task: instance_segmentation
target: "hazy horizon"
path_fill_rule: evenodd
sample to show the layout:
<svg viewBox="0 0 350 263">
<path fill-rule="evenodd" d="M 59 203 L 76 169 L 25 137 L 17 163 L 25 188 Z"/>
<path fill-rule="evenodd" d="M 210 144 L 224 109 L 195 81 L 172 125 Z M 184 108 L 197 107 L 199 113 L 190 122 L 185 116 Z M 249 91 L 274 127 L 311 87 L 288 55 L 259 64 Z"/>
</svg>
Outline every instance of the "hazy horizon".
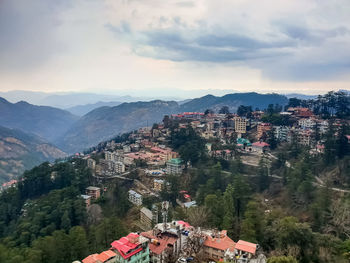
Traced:
<svg viewBox="0 0 350 263">
<path fill-rule="evenodd" d="M 350 79 L 350 2 L 346 0 L 327 1 L 311 0 L 306 2 L 301 0 L 279 1 L 226 1 L 201 0 L 197 1 L 125 0 L 84 0 L 74 1 L 34 0 L 29 2 L 21 0 L 3 0 L 0 5 L 0 92 L 19 90 L 53 92 L 82 92 L 155 97 L 160 96 L 184 98 L 197 97 L 213 91 L 215 95 L 237 92 L 279 93 L 323 94 L 330 90 L 349 89 Z"/>
</svg>

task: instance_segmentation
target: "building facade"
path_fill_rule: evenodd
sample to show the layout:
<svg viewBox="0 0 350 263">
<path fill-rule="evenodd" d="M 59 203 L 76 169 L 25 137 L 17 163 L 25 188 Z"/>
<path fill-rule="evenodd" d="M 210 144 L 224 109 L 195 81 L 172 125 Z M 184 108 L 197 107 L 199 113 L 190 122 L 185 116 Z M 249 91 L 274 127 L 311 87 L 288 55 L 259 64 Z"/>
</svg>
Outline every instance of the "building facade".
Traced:
<svg viewBox="0 0 350 263">
<path fill-rule="evenodd" d="M 129 190 L 128 193 L 129 196 L 128 197 L 129 201 L 134 204 L 138 206 L 141 206 L 142 204 L 142 195 L 138 193 L 133 190 Z"/>
</svg>

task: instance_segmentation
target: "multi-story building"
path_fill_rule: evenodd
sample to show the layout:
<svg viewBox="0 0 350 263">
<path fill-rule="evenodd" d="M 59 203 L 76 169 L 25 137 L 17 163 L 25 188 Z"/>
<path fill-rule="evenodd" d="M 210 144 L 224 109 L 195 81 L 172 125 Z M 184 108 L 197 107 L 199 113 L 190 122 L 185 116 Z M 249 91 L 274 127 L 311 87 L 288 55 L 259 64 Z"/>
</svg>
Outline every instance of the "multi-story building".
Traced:
<svg viewBox="0 0 350 263">
<path fill-rule="evenodd" d="M 119 174 L 124 173 L 125 171 L 125 165 L 121 162 L 115 162 L 114 165 L 114 171 Z"/>
<path fill-rule="evenodd" d="M 81 195 L 81 196 L 84 200 L 86 207 L 87 208 L 89 208 L 91 204 L 91 196 L 89 195 Z"/>
<path fill-rule="evenodd" d="M 129 190 L 128 193 L 129 196 L 128 197 L 129 201 L 134 204 L 140 206 L 142 205 L 142 195 L 138 193 L 133 190 Z"/>
<path fill-rule="evenodd" d="M 162 190 L 164 186 L 164 180 L 160 179 L 154 179 L 153 184 L 154 191 L 155 190 L 160 192 L 161 190 L 162 192 Z"/>
<path fill-rule="evenodd" d="M 300 130 L 296 130 L 297 140 L 299 144 L 307 146 L 313 146 L 315 142 L 315 135 L 314 131 L 310 130 L 302 130 L 298 129 Z"/>
<path fill-rule="evenodd" d="M 151 229 L 153 221 L 153 215 L 152 211 L 145 207 L 142 207 L 140 210 L 140 221 L 143 226 L 149 229 Z"/>
<path fill-rule="evenodd" d="M 316 123 L 316 121 L 314 119 L 310 118 L 303 118 L 298 120 L 298 125 L 303 129 L 313 129 L 315 127 Z"/>
<path fill-rule="evenodd" d="M 235 242 L 230 238 L 227 235 L 227 231 L 225 230 L 221 230 L 223 231 L 217 233 L 210 231 L 210 233 L 207 233 L 203 246 L 203 249 L 206 257 L 216 262 L 222 261 L 223 260 L 225 256 L 225 252 L 228 250 L 233 250 L 235 246 Z"/>
<path fill-rule="evenodd" d="M 146 232 L 141 233 L 141 235 L 147 238 L 150 242 L 149 246 L 150 250 L 150 263 L 167 263 L 167 256 L 170 255 L 179 256 L 180 252 L 183 252 L 188 238 L 193 232 L 193 228 L 187 223 L 183 221 L 174 221 L 165 224 L 161 223 L 156 225 L 153 230 Z"/>
<path fill-rule="evenodd" d="M 183 161 L 181 159 L 177 158 L 174 158 L 170 160 L 166 163 L 166 170 L 167 174 L 181 174 L 184 168 Z"/>
<path fill-rule="evenodd" d="M 86 195 L 91 196 L 91 198 L 95 200 L 99 198 L 100 196 L 100 188 L 98 187 L 90 186 L 86 188 Z"/>
<path fill-rule="evenodd" d="M 128 153 L 131 152 L 131 147 L 128 145 L 124 145 L 123 148 L 124 153 Z"/>
<path fill-rule="evenodd" d="M 149 240 L 146 238 L 136 233 L 130 233 L 130 234 L 122 238 L 111 243 L 111 250 L 116 253 L 116 263 L 149 263 L 150 259 L 149 246 Z"/>
<path fill-rule="evenodd" d="M 234 117 L 234 123 L 235 131 L 236 133 L 240 133 L 242 134 L 246 133 L 246 129 L 248 122 L 249 121 L 245 118 L 238 117 Z"/>
<path fill-rule="evenodd" d="M 269 123 L 260 123 L 259 125 L 258 123 L 257 130 L 257 139 L 259 140 L 265 135 L 263 134 L 267 134 L 272 128 L 271 124 Z"/>
<path fill-rule="evenodd" d="M 290 129 L 288 126 L 275 126 L 273 127 L 274 131 L 274 135 L 277 140 L 281 142 L 284 142 L 288 140 L 288 136 Z"/>
<path fill-rule="evenodd" d="M 89 158 L 88 160 L 87 158 L 87 164 L 88 168 L 93 169 L 91 170 L 95 170 L 96 165 L 96 161 L 93 159 Z"/>
</svg>

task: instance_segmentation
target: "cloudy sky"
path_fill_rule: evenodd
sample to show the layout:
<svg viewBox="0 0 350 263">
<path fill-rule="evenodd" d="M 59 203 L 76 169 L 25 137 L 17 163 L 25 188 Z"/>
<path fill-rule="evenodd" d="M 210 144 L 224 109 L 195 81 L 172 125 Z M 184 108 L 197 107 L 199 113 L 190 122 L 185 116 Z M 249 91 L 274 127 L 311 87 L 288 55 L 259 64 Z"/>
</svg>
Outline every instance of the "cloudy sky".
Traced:
<svg viewBox="0 0 350 263">
<path fill-rule="evenodd" d="M 166 91 L 171 95 L 174 89 L 194 90 L 203 89 L 221 89 L 241 91 L 276 92 L 284 93 L 295 92 L 312 94 L 323 93 L 329 90 L 350 89 L 350 0 L 197 0 L 193 1 L 181 0 L 0 0 L 0 90 L 74 91 L 117 92 L 121 90 Z"/>
</svg>

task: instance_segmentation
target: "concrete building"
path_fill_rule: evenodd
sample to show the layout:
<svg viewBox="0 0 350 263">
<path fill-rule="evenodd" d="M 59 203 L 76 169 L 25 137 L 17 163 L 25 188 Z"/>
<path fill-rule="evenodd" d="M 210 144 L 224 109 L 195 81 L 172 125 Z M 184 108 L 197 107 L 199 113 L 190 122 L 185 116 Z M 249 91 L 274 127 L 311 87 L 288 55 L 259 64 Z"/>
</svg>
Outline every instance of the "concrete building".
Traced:
<svg viewBox="0 0 350 263">
<path fill-rule="evenodd" d="M 246 129 L 248 122 L 248 120 L 244 118 L 238 117 L 234 117 L 234 123 L 235 131 L 236 133 L 240 133 L 242 134 L 246 133 Z"/>
<path fill-rule="evenodd" d="M 138 193 L 133 190 L 129 190 L 128 193 L 129 194 L 128 198 L 130 202 L 138 206 L 141 206 L 142 204 L 142 195 Z"/>
<path fill-rule="evenodd" d="M 155 190 L 160 192 L 161 190 L 162 192 L 162 190 L 164 186 L 164 180 L 158 179 L 154 179 L 153 184 L 154 191 Z"/>
<path fill-rule="evenodd" d="M 228 250 L 233 250 L 235 246 L 235 242 L 230 238 L 227 235 L 227 231 L 225 230 L 221 230 L 223 231 L 217 233 L 214 231 L 207 233 L 203 246 L 203 249 L 206 256 L 207 257 L 212 260 L 216 262 L 223 260 L 225 256 L 225 252 Z"/>
<path fill-rule="evenodd" d="M 93 169 L 91 170 L 95 170 L 96 165 L 96 161 L 93 159 L 89 158 L 88 160 L 87 158 L 87 164 L 88 168 Z"/>
<path fill-rule="evenodd" d="M 100 196 L 100 188 L 98 187 L 90 186 L 86 188 L 86 195 L 91 196 L 92 199 L 95 200 L 99 198 Z"/>
<path fill-rule="evenodd" d="M 298 125 L 303 129 L 313 129 L 316 125 L 316 121 L 314 119 L 310 118 L 303 118 L 298 120 Z"/>
<path fill-rule="evenodd" d="M 150 259 L 149 246 L 149 240 L 146 238 L 136 233 L 130 233 L 130 234 L 122 238 L 111 243 L 111 250 L 116 253 L 116 263 L 149 263 Z"/>
<path fill-rule="evenodd" d="M 289 141 L 288 140 L 288 136 L 290 129 L 288 126 L 275 126 L 273 127 L 274 131 L 274 135 L 276 139 L 277 140 L 281 142 Z"/>
<path fill-rule="evenodd" d="M 150 242 L 149 246 L 150 250 L 150 263 L 166 263 L 167 255 L 171 254 L 178 257 L 180 253 L 184 250 L 188 237 L 193 233 L 193 227 L 187 223 L 183 221 L 173 221 L 166 224 L 162 223 L 158 224 L 150 231 L 141 233 L 141 235 L 147 238 Z"/>
<path fill-rule="evenodd" d="M 114 171 L 119 174 L 124 173 L 125 171 L 125 165 L 121 162 L 115 162 L 114 165 Z"/>
<path fill-rule="evenodd" d="M 263 134 L 267 134 L 272 128 L 271 124 L 269 123 L 260 123 L 259 125 L 258 123 L 257 130 L 257 139 L 259 140 L 265 135 Z"/>
<path fill-rule="evenodd" d="M 81 196 L 84 200 L 86 207 L 87 208 L 89 208 L 91 204 L 91 196 L 89 195 L 81 195 Z"/>
<path fill-rule="evenodd" d="M 142 225 L 143 226 L 149 229 L 153 228 L 152 227 L 153 219 L 153 215 L 152 211 L 145 207 L 142 207 L 140 210 L 140 221 Z"/>
<path fill-rule="evenodd" d="M 297 136 L 297 140 L 299 144 L 306 146 L 310 146 L 310 147 L 314 145 L 315 141 L 315 133 L 311 130 L 296 130 Z"/>
<path fill-rule="evenodd" d="M 248 262 L 248 260 L 255 256 L 257 248 L 257 244 L 256 244 L 241 240 L 239 240 L 236 244 L 234 250 L 235 258 L 237 261 L 238 262 Z"/>
<path fill-rule="evenodd" d="M 166 163 L 166 170 L 167 174 L 181 174 L 184 168 L 183 161 L 181 159 L 177 158 L 174 158 L 170 160 Z"/>
</svg>

